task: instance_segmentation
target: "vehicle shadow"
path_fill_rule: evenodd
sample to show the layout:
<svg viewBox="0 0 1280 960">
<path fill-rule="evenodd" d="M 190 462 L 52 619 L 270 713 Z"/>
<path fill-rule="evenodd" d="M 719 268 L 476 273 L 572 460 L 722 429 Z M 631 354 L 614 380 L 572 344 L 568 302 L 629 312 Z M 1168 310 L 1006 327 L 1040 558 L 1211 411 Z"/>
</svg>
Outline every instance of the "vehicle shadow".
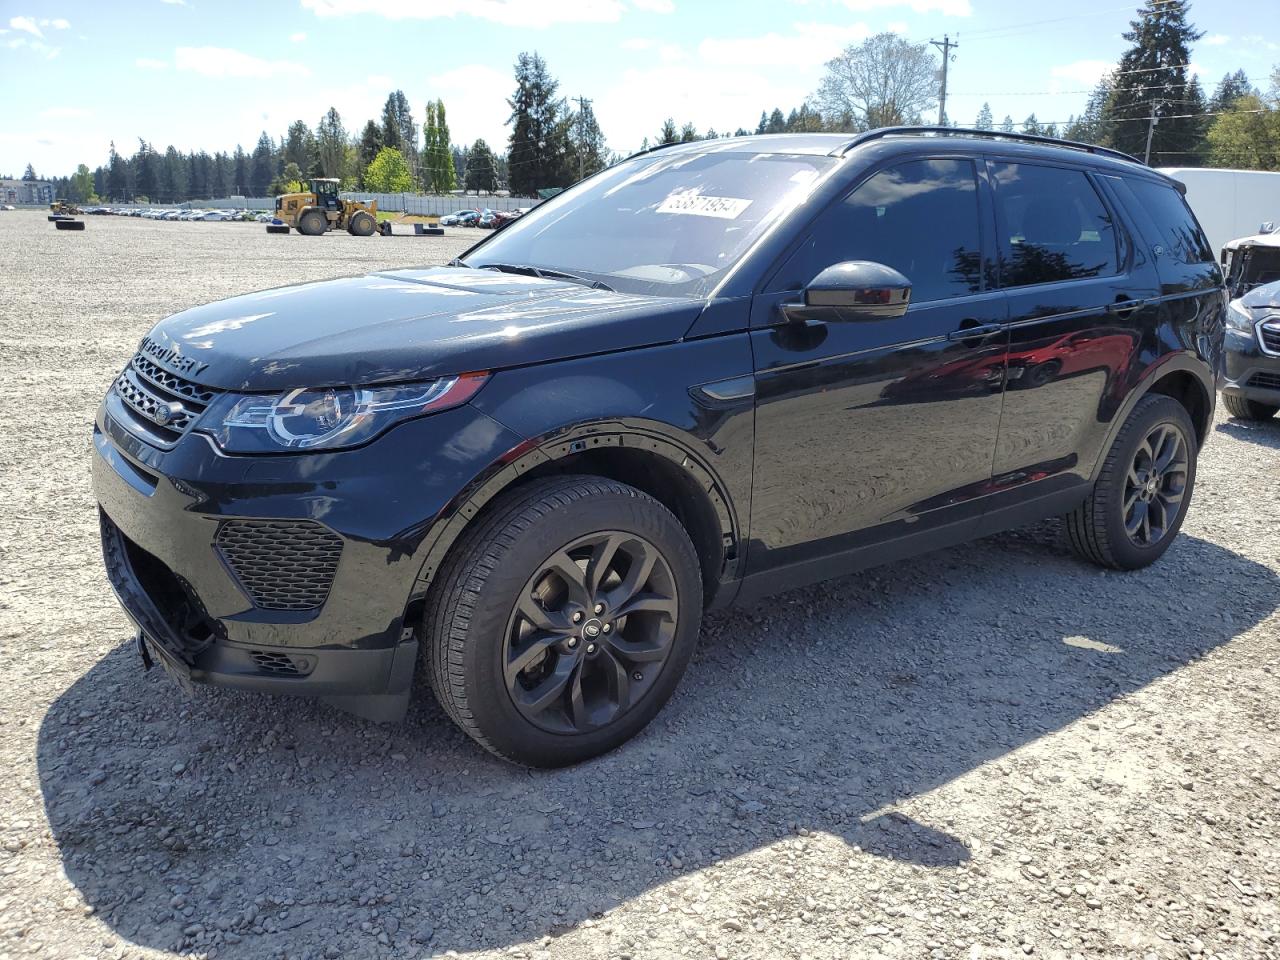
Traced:
<svg viewBox="0 0 1280 960">
<path fill-rule="evenodd" d="M 157 671 L 143 677 L 127 644 L 98 662 L 48 710 L 40 729 L 38 762 L 45 805 L 66 874 L 101 920 L 134 944 L 161 949 L 219 950 L 220 956 L 357 955 L 499 948 L 562 932 L 643 891 L 806 830 L 836 835 L 865 853 L 945 871 L 965 862 L 974 841 L 989 844 L 1001 836 L 956 837 L 942 824 L 917 823 L 892 808 L 1086 716 L 1198 658 L 1271 614 L 1280 594 L 1272 571 L 1210 542 L 1184 535 L 1160 564 L 1139 574 L 1104 574 L 1067 556 L 1054 525 L 1046 524 L 803 590 L 708 618 L 697 656 L 679 693 L 645 733 L 608 757 L 563 771 L 529 772 L 488 757 L 448 723 L 428 695 L 398 727 L 379 727 L 311 702 L 209 691 L 189 701 Z M 1223 610 L 1222 581 L 1232 582 L 1230 610 Z"/>
<path fill-rule="evenodd" d="M 1233 419 L 1220 422 L 1216 425 L 1216 430 L 1234 438 L 1272 449 L 1280 449 L 1280 416 L 1267 421 L 1242 421 Z"/>
</svg>

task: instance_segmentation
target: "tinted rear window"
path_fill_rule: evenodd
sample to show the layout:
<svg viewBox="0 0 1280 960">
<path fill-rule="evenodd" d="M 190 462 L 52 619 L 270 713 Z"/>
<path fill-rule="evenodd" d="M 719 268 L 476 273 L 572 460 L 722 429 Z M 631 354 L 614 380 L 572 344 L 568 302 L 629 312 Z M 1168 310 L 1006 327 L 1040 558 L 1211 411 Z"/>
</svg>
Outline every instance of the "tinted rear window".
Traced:
<svg viewBox="0 0 1280 960">
<path fill-rule="evenodd" d="M 1191 264 L 1216 262 L 1212 249 L 1182 196 L 1173 187 L 1150 181 L 1125 178 L 1124 182 L 1137 201 L 1152 219 L 1159 233 L 1158 237 L 1147 238 L 1154 244 L 1164 245 L 1166 254 L 1183 263 Z"/>
<path fill-rule="evenodd" d="M 1013 287 L 1068 280 L 1113 275 L 1119 272 L 1116 233 L 1112 218 L 1086 174 L 1077 170 L 1022 163 L 994 162 L 989 166 L 995 181 L 1000 253 L 1002 261 L 1002 286 Z"/>
</svg>

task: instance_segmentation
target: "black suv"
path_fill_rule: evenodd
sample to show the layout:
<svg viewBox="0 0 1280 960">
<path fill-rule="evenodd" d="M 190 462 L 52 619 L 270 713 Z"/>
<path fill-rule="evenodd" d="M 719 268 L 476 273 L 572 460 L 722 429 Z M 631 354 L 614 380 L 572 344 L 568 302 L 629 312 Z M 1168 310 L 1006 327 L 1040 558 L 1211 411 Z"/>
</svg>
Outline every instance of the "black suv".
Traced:
<svg viewBox="0 0 1280 960">
<path fill-rule="evenodd" d="M 1121 570 L 1149 565 L 1168 548 L 1185 515 L 1213 409 L 1226 306 L 1221 272 L 1176 183 L 1118 153 L 1039 138 L 902 127 L 865 133 L 746 137 L 677 145 L 631 157 L 545 203 L 448 265 L 275 289 L 188 310 L 157 324 L 108 392 L 94 428 L 94 475 L 108 575 L 138 630 L 143 661 L 157 659 L 180 680 L 320 696 L 368 718 L 401 717 L 419 662 L 446 711 L 471 736 L 498 755 L 535 766 L 571 763 L 615 747 L 640 730 L 669 698 L 690 659 L 704 611 L 1060 514 L 1083 557 Z"/>
</svg>

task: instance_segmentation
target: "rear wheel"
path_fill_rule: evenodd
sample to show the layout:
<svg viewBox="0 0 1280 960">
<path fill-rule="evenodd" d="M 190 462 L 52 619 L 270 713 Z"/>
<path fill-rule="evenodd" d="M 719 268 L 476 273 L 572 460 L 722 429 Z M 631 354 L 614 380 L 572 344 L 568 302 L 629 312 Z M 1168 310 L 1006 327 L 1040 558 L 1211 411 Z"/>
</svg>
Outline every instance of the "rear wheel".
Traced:
<svg viewBox="0 0 1280 960">
<path fill-rule="evenodd" d="M 297 224 L 298 233 L 309 236 L 321 236 L 326 230 L 328 225 L 326 215 L 321 210 L 308 210 L 301 215 Z"/>
<path fill-rule="evenodd" d="M 362 211 L 356 213 L 350 218 L 348 232 L 355 236 L 364 237 L 372 236 L 376 229 L 376 222 L 374 217 L 367 212 Z"/>
<path fill-rule="evenodd" d="M 1267 420 L 1273 418 L 1280 408 L 1276 406 L 1257 402 L 1241 396 L 1223 393 L 1222 398 L 1224 404 L 1231 416 L 1239 419 L 1254 420 Z"/>
<path fill-rule="evenodd" d="M 1196 433 L 1189 415 L 1181 404 L 1166 395 L 1147 395 L 1140 400 L 1111 446 L 1091 496 L 1067 517 L 1067 534 L 1076 553 L 1098 564 L 1118 569 L 1137 569 L 1151 564 L 1167 550 L 1181 526 L 1193 492 L 1197 461 Z"/>
<path fill-rule="evenodd" d="M 445 710 L 464 731 L 496 755 L 531 766 L 554 767 L 578 762 L 619 746 L 648 723 L 674 691 L 695 646 L 703 606 L 698 559 L 682 526 L 666 508 L 637 489 L 599 477 L 573 476 L 542 480 L 512 492 L 455 548 L 441 575 L 428 615 L 428 658 L 434 690 Z"/>
</svg>

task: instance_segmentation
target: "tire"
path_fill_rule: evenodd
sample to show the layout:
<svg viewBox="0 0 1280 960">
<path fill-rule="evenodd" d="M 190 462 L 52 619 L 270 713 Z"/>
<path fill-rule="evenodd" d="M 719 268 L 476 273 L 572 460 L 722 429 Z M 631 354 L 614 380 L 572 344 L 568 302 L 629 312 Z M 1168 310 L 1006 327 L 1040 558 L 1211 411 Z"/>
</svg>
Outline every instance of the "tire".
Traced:
<svg viewBox="0 0 1280 960">
<path fill-rule="evenodd" d="M 268 224 L 265 231 L 269 234 L 288 234 L 290 231 L 290 227 L 286 224 Z"/>
<path fill-rule="evenodd" d="M 1224 404 L 1231 416 L 1238 419 L 1251 420 L 1268 420 L 1275 416 L 1280 407 L 1261 403 L 1234 394 L 1222 393 L 1222 399 Z"/>
<path fill-rule="evenodd" d="M 85 229 L 85 225 L 83 221 L 69 220 L 60 220 L 55 222 L 55 228 L 58 230 L 64 230 L 81 231 Z"/>
<path fill-rule="evenodd" d="M 299 217 L 296 228 L 300 234 L 308 236 L 320 236 L 328 229 L 328 222 L 324 213 L 319 210 L 307 210 Z"/>
<path fill-rule="evenodd" d="M 349 222 L 348 231 L 352 236 L 365 237 L 372 236 L 376 229 L 376 220 L 371 214 L 361 211 L 353 215 Z"/>
<path fill-rule="evenodd" d="M 633 487 L 594 476 L 565 476 L 536 481 L 500 497 L 487 515 L 456 544 L 442 569 L 426 613 L 426 660 L 435 695 L 454 723 L 486 749 L 510 761 L 534 767 L 557 767 L 576 763 L 616 748 L 647 725 L 673 693 L 695 648 L 703 609 L 699 561 L 681 524 L 662 504 Z M 595 592 L 579 557 L 608 555 L 607 542 L 620 544 L 604 566 L 605 577 Z M 583 580 L 575 589 L 553 561 L 560 555 Z M 628 602 L 628 577 L 641 568 L 646 571 Z M 652 566 L 629 567 L 634 557 L 647 556 L 653 551 Z M 644 610 L 620 614 L 642 594 Z M 523 611 L 530 609 L 546 629 L 536 629 Z M 608 600 L 601 617 L 593 603 Z M 532 705 L 541 693 L 548 706 Z"/>
<path fill-rule="evenodd" d="M 1171 397 L 1150 393 L 1139 401 L 1111 445 L 1090 497 L 1066 517 L 1068 537 L 1074 551 L 1083 558 L 1109 568 L 1128 570 L 1143 568 L 1161 557 L 1178 533 L 1193 495 L 1198 451 L 1195 428 L 1185 408 Z M 1167 466 L 1161 468 L 1171 431 L 1182 446 Z"/>
</svg>

